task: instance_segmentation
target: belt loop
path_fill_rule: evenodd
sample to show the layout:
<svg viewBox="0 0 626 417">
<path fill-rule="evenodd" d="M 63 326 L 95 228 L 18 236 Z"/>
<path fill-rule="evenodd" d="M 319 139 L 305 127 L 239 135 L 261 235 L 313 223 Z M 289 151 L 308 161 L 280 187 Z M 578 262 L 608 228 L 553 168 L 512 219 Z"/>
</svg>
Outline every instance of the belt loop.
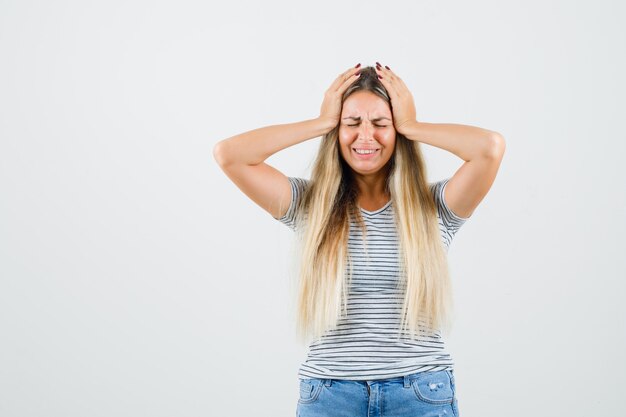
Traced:
<svg viewBox="0 0 626 417">
<path fill-rule="evenodd" d="M 330 387 L 332 383 L 332 379 L 325 379 L 324 382 L 325 386 Z"/>
<path fill-rule="evenodd" d="M 409 375 L 405 375 L 404 378 L 404 388 L 409 388 L 410 386 L 410 380 Z"/>
</svg>

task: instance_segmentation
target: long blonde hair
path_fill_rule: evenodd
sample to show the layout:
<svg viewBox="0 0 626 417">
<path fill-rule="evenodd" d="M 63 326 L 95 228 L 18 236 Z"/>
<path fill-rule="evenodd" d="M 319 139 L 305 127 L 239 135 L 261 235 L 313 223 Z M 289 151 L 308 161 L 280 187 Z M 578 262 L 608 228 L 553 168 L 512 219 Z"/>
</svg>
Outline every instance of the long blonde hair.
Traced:
<svg viewBox="0 0 626 417">
<path fill-rule="evenodd" d="M 301 342 L 310 337 L 318 339 L 325 331 L 336 328 L 339 318 L 346 313 L 349 281 L 352 276 L 352 266 L 348 251 L 348 241 L 351 215 L 365 232 L 365 226 L 357 203 L 358 191 L 353 172 L 340 154 L 337 125 L 333 130 L 324 135 L 313 167 L 310 181 L 295 207 L 298 237 L 298 281 L 296 319 L 296 334 Z M 436 207 L 426 176 L 426 169 L 419 142 L 410 140 L 397 132 L 394 154 L 385 168 L 387 172 L 386 190 L 391 196 L 399 242 L 400 277 L 397 288 L 407 284 L 402 310 L 402 322 L 398 334 L 404 333 L 414 340 L 422 331 L 449 329 L 452 312 L 451 289 L 446 252 L 443 245 L 436 214 Z M 388 94 L 371 66 L 362 69 L 360 78 L 343 93 L 342 102 L 352 93 L 362 90 L 371 91 L 391 104 Z"/>
</svg>

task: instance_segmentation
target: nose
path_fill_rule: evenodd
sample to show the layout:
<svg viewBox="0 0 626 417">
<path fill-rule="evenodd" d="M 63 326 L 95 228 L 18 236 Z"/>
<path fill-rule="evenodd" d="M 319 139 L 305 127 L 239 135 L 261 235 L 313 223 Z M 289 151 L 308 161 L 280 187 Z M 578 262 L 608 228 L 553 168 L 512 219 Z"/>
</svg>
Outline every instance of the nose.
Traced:
<svg viewBox="0 0 626 417">
<path fill-rule="evenodd" d="M 373 127 L 365 121 L 361 123 L 358 131 L 359 135 L 359 139 L 364 140 L 372 140 L 373 138 L 372 131 L 373 133 Z"/>
</svg>

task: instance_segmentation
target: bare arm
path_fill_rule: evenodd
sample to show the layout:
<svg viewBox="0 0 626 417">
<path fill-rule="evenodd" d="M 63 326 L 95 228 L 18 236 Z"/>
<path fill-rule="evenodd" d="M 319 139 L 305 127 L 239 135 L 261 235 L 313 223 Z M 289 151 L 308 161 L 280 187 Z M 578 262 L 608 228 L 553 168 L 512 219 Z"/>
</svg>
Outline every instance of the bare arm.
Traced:
<svg viewBox="0 0 626 417">
<path fill-rule="evenodd" d="M 393 109 L 394 124 L 397 131 L 409 139 L 425 143 L 451 152 L 465 161 L 450 179 L 445 188 L 444 199 L 449 208 L 460 217 L 468 218 L 488 192 L 494 181 L 503 157 L 506 145 L 504 138 L 497 132 L 473 126 L 448 123 L 426 123 L 417 121 L 415 107 L 412 95 L 401 78 L 388 67 L 381 66 L 376 68 L 382 83 L 390 93 Z"/>
<path fill-rule="evenodd" d="M 444 198 L 450 209 L 460 217 L 468 218 L 490 190 L 502 161 L 505 149 L 505 140 L 499 133 L 481 128 L 467 125 L 414 122 L 407 124 L 405 132 L 407 138 L 432 145 L 448 151 L 456 155 L 465 161 L 461 167 L 452 176 L 446 186 Z"/>
<path fill-rule="evenodd" d="M 494 148 L 498 147 L 499 133 L 478 127 L 467 125 L 447 123 L 430 123 L 413 121 L 413 123 L 408 123 L 403 132 L 408 139 L 415 140 L 449 151 L 465 161 L 469 161 L 484 156 L 491 156 L 494 152 Z"/>
<path fill-rule="evenodd" d="M 281 150 L 291 146 L 322 135 L 331 130 L 334 126 L 324 119 L 317 118 L 294 123 L 268 126 L 249 131 L 220 141 L 213 148 L 214 157 L 226 175 L 253 201 L 277 219 L 283 216 L 289 207 L 291 199 L 291 188 L 287 176 L 275 168 L 264 162 L 268 157 Z"/>
<path fill-rule="evenodd" d="M 223 168 L 233 164 L 258 165 L 275 153 L 286 148 L 310 139 L 321 136 L 331 130 L 335 126 L 320 118 L 316 118 L 294 123 L 268 126 L 248 131 L 220 141 L 213 148 L 214 157 L 219 165 Z"/>
<path fill-rule="evenodd" d="M 267 126 L 242 133 L 220 141 L 213 148 L 214 158 L 225 173 L 247 196 L 277 219 L 285 214 L 291 201 L 291 189 L 288 178 L 281 172 L 264 162 L 268 157 L 281 150 L 309 139 L 321 136 L 330 131 L 338 124 L 342 107 L 341 98 L 343 93 L 352 82 L 357 79 L 357 66 L 340 74 L 325 93 L 319 117 L 295 123 Z"/>
</svg>

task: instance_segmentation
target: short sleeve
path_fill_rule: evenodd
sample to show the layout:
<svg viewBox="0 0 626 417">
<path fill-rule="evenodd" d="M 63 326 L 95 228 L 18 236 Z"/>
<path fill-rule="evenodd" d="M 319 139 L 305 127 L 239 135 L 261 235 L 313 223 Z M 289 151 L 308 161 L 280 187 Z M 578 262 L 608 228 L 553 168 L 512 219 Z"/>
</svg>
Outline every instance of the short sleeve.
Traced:
<svg viewBox="0 0 626 417">
<path fill-rule="evenodd" d="M 445 200 L 444 195 L 445 186 L 446 186 L 450 178 L 447 178 L 431 184 L 431 190 L 433 194 L 438 214 L 440 226 L 443 228 L 442 235 L 444 242 L 448 247 L 453 237 L 464 223 L 472 216 L 464 218 L 457 215 L 449 208 Z"/>
<path fill-rule="evenodd" d="M 297 205 L 303 194 L 306 188 L 309 184 L 309 180 L 303 178 L 295 177 L 288 177 L 291 187 L 291 199 L 289 207 L 286 213 L 281 217 L 276 219 L 287 226 L 291 229 L 295 231 L 297 225 L 296 210 Z"/>
</svg>

